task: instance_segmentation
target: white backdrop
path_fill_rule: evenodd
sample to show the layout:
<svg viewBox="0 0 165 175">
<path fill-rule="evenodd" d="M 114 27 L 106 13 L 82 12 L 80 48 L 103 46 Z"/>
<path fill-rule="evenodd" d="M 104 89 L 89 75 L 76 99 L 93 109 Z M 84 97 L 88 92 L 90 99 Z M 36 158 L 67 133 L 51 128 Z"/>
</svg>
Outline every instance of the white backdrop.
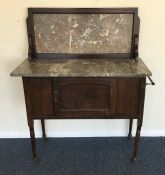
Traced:
<svg viewBox="0 0 165 175">
<path fill-rule="evenodd" d="M 10 77 L 10 72 L 23 60 L 27 57 L 27 44 L 26 25 L 27 7 L 139 7 L 139 15 L 141 19 L 140 38 L 140 46 L 139 51 L 141 59 L 142 58 L 152 71 L 154 81 L 156 82 L 156 86 L 148 86 L 146 89 L 146 97 L 144 115 L 144 120 L 142 130 L 142 136 L 165 136 L 165 15 L 164 10 L 165 4 L 165 0 L 135 0 L 79 0 L 41 0 L 43 1 L 35 0 L 0 0 L 0 137 L 29 137 L 29 133 L 27 124 L 23 90 L 21 78 L 14 78 Z M 51 120 L 46 122 L 46 127 L 47 135 L 52 137 L 93 136 L 123 136 L 127 135 L 128 129 L 128 121 L 124 120 Z M 41 135 L 40 130 L 40 124 L 37 120 L 35 123 L 36 133 L 37 137 Z"/>
</svg>

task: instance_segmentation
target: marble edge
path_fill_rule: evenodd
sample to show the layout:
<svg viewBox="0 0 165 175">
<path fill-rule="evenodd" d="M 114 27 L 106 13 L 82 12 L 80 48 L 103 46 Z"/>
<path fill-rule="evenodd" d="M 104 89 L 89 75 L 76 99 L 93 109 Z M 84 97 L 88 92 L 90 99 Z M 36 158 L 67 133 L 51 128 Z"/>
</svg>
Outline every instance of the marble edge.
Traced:
<svg viewBox="0 0 165 175">
<path fill-rule="evenodd" d="M 10 76 L 13 77 L 21 77 L 23 76 L 17 73 L 14 72 L 18 69 L 16 68 L 19 68 L 24 62 L 28 61 L 28 58 L 24 59 L 21 63 L 20 61 L 20 65 L 19 63 L 10 73 Z"/>
<path fill-rule="evenodd" d="M 145 63 L 141 58 L 138 59 L 142 61 L 140 62 L 142 62 L 149 73 L 148 72 L 147 76 L 152 76 L 152 72 L 151 71 Z"/>
<path fill-rule="evenodd" d="M 61 76 L 49 75 L 40 75 L 42 74 L 38 75 L 37 74 L 33 75 L 21 74 L 22 75 L 18 74 L 10 74 L 11 77 L 27 77 L 31 78 L 33 77 L 40 78 L 42 77 L 47 78 L 49 77 L 54 78 L 52 77 L 57 78 L 93 78 L 91 77 L 96 78 L 108 78 L 112 77 L 110 78 L 121 77 L 133 77 L 131 78 L 136 77 L 144 77 L 153 76 L 150 74 L 135 74 L 137 75 L 133 74 L 118 75 L 104 76 L 72 76 L 74 75 L 67 76 L 63 76 L 59 75 Z"/>
</svg>

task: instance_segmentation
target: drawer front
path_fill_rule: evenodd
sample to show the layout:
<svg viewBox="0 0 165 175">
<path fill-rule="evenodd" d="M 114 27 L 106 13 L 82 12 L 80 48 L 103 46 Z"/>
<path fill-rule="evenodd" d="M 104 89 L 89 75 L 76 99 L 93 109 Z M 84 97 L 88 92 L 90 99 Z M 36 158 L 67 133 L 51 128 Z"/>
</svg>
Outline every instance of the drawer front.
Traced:
<svg viewBox="0 0 165 175">
<path fill-rule="evenodd" d="M 54 102 L 55 116 L 65 118 L 78 118 L 82 117 L 82 116 L 86 118 L 90 117 L 97 118 L 97 116 L 105 115 L 104 116 L 112 114 L 115 112 L 115 106 L 113 98 L 114 95 L 112 85 L 113 84 L 115 80 L 100 78 L 102 79 L 96 78 L 63 78 L 59 79 L 54 79 L 53 84 L 55 85 L 53 86 L 54 92 Z"/>
</svg>

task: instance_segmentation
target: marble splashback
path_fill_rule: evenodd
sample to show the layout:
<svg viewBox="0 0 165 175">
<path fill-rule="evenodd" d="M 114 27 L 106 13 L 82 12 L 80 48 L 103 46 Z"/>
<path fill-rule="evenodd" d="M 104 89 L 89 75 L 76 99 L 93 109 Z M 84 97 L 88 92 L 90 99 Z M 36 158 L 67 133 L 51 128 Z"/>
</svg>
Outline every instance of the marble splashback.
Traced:
<svg viewBox="0 0 165 175">
<path fill-rule="evenodd" d="M 35 35 L 36 48 L 36 52 L 39 53 L 131 53 L 132 32 L 133 20 L 133 14 L 33 14 Z"/>
</svg>

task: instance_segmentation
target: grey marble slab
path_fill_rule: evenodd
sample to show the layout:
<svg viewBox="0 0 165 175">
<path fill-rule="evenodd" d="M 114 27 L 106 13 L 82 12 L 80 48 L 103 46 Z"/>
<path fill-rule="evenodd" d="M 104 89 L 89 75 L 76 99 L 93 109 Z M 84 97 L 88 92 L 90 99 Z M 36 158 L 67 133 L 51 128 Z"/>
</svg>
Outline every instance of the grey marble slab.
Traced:
<svg viewBox="0 0 165 175">
<path fill-rule="evenodd" d="M 35 77 L 133 77 L 152 76 L 151 72 L 146 66 L 142 60 L 140 59 L 136 61 L 132 59 L 43 59 L 35 60 L 31 62 L 29 62 L 26 58 L 11 74 L 11 76 Z"/>
<path fill-rule="evenodd" d="M 133 18 L 133 14 L 33 14 L 34 23 L 35 39 L 36 49 L 37 53 L 131 53 L 132 34 Z"/>
</svg>

